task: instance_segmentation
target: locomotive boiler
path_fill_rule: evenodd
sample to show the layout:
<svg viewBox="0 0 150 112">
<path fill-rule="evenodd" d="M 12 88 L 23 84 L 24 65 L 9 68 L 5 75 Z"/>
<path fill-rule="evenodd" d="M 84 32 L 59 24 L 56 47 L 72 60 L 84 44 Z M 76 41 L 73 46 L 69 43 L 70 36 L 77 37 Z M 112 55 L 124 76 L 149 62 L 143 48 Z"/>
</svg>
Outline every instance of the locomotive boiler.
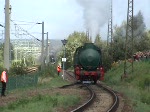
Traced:
<svg viewBox="0 0 150 112">
<path fill-rule="evenodd" d="M 104 70 L 102 64 L 102 56 L 100 48 L 99 48 L 95 45 L 92 43 L 86 43 L 82 46 L 77 48 L 74 55 L 74 73 L 77 80 L 83 82 L 90 81 L 94 82 L 95 85 L 97 82 L 97 80 L 103 80 L 104 78 Z"/>
</svg>

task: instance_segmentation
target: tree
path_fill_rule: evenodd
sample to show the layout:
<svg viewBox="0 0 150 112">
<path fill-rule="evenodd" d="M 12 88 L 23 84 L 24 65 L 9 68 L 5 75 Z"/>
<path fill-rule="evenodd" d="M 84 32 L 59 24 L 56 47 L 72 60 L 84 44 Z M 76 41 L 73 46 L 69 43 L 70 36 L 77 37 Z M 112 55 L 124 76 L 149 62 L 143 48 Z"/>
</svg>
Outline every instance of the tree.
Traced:
<svg viewBox="0 0 150 112">
<path fill-rule="evenodd" d="M 83 45 L 83 44 L 87 42 L 86 38 L 86 34 L 83 32 L 79 33 L 81 32 L 75 32 L 69 35 L 67 41 L 68 39 L 68 41 L 65 47 L 66 47 L 66 59 L 67 57 L 66 67 L 65 68 L 71 67 L 73 64 L 73 59 L 75 51 L 78 47 Z M 63 52 L 61 52 L 58 58 L 61 59 L 63 56 Z"/>
<path fill-rule="evenodd" d="M 125 54 L 124 49 L 124 39 L 119 37 L 115 37 L 113 44 L 113 49 L 112 47 L 113 51 L 113 61 L 123 60 L 125 55 L 124 52 Z"/>
<path fill-rule="evenodd" d="M 102 48 L 102 41 L 100 35 L 98 34 L 95 39 L 94 44 L 100 48 Z"/>
<path fill-rule="evenodd" d="M 143 14 L 142 14 L 140 10 L 137 15 L 134 16 L 133 21 L 133 27 L 134 41 L 134 51 L 137 52 L 135 51 L 144 50 L 140 47 L 138 47 L 144 44 L 146 42 L 144 42 L 146 38 L 145 32 L 146 26 L 144 22 Z"/>
<path fill-rule="evenodd" d="M 150 50 L 150 31 L 146 31 L 148 32 L 145 32 L 141 38 L 139 43 L 136 48 L 137 48 L 137 51 L 145 51 Z"/>
<path fill-rule="evenodd" d="M 144 34 L 146 27 L 146 26 L 144 22 L 143 13 L 142 15 L 141 11 L 139 11 L 138 14 L 133 17 L 133 23 L 134 37 L 138 38 L 136 37 L 140 37 Z"/>
<path fill-rule="evenodd" d="M 113 52 L 111 53 L 112 55 L 112 60 L 113 58 L 112 63 L 114 61 L 123 60 L 124 58 L 124 45 L 126 37 L 126 27 L 127 25 L 125 21 L 123 21 L 121 25 L 122 26 L 115 26 L 114 31 L 113 37 L 112 48 L 109 49 L 109 51 Z"/>
</svg>

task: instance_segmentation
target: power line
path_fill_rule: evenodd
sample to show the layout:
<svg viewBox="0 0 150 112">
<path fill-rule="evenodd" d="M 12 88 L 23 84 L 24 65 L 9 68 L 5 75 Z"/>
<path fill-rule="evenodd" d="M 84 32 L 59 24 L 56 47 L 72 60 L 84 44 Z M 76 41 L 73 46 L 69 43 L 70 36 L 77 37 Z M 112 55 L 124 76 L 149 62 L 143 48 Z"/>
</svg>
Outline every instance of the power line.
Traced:
<svg viewBox="0 0 150 112">
<path fill-rule="evenodd" d="M 32 23 L 36 24 L 36 22 L 33 22 L 23 21 L 11 20 L 12 21 L 21 22 L 28 23 Z"/>
<path fill-rule="evenodd" d="M 11 20 L 15 25 L 17 28 L 21 29 L 21 31 L 25 32 L 24 35 L 27 34 L 27 36 L 29 36 L 37 40 L 37 41 L 41 41 L 39 39 L 32 35 L 26 30 L 25 30 L 13 21 Z M 16 36 L 16 35 L 15 34 L 15 36 Z"/>
</svg>

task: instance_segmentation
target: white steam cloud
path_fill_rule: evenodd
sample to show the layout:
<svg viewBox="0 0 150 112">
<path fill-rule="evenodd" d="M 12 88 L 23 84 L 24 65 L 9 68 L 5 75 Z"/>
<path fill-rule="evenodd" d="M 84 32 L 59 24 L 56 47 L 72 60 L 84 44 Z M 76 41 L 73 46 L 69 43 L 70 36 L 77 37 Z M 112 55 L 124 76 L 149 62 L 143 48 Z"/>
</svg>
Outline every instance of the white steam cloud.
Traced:
<svg viewBox="0 0 150 112">
<path fill-rule="evenodd" d="M 108 23 L 109 12 L 110 0 L 76 0 L 78 4 L 79 3 L 83 8 L 83 11 L 85 23 L 86 30 L 89 30 L 90 36 L 92 36 L 92 39 L 93 41 L 98 33 L 99 35 L 100 29 L 105 23 Z"/>
</svg>

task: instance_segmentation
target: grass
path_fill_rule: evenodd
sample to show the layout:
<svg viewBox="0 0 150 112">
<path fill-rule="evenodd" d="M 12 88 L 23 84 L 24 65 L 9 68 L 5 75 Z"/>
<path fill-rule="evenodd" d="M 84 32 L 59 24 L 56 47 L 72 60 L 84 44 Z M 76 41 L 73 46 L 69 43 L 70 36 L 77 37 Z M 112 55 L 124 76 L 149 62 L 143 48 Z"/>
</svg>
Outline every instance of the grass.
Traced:
<svg viewBox="0 0 150 112">
<path fill-rule="evenodd" d="M 31 99 L 26 98 L 20 99 L 17 101 L 11 104 L 10 104 L 7 106 L 0 109 L 1 111 L 2 112 L 53 112 L 57 111 L 57 108 L 61 108 L 61 107 L 65 109 L 66 109 L 70 106 L 72 106 L 76 104 L 77 104 L 80 99 L 80 98 L 74 95 L 64 95 L 66 96 L 59 94 L 57 94 L 53 96 L 45 95 L 39 95 L 35 97 L 34 97 Z"/>
<path fill-rule="evenodd" d="M 150 89 L 150 61 L 144 62 L 140 61 L 142 62 L 134 62 L 134 69 L 133 74 L 127 74 L 127 78 L 125 78 L 122 80 L 121 81 L 121 77 L 123 74 L 123 67 L 124 67 L 123 63 L 114 67 L 109 71 L 105 74 L 105 82 L 109 85 L 111 86 L 116 90 L 124 94 L 124 96 L 128 98 L 132 102 L 129 102 L 130 106 L 134 108 L 132 109 L 136 112 L 150 112 L 150 93 L 149 95 Z"/>
<path fill-rule="evenodd" d="M 20 98 L 14 102 L 10 103 L 7 105 L 3 107 L 0 107 L 0 112 L 56 112 L 58 108 L 64 111 L 67 111 L 68 107 L 71 107 L 79 103 L 81 98 L 79 95 L 75 94 L 65 94 L 65 95 L 59 92 L 51 94 L 44 94 L 38 93 L 38 94 L 31 97 L 30 95 L 30 98 L 27 94 L 27 92 L 32 91 L 36 91 L 34 90 L 41 91 L 44 89 L 55 90 L 53 89 L 64 85 L 69 84 L 69 83 L 62 79 L 61 75 L 59 76 L 58 77 L 54 71 L 53 74 L 54 75 L 51 75 L 45 71 L 44 70 L 44 75 L 40 75 L 40 79 L 38 85 L 37 85 L 33 87 L 22 88 L 14 90 L 9 93 L 13 94 L 17 94 L 16 93 L 22 98 Z"/>
</svg>

